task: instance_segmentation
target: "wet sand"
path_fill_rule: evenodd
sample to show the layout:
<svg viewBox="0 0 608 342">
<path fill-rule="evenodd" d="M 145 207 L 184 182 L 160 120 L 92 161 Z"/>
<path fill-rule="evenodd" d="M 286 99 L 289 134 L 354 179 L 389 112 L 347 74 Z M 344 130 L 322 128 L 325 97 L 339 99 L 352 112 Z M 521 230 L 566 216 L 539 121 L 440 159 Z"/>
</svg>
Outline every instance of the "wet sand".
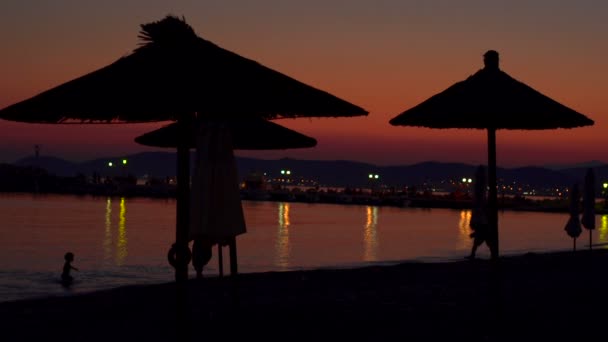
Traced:
<svg viewBox="0 0 608 342">
<path fill-rule="evenodd" d="M 145 286 L 131 286 L 84 295 L 0 303 L 1 341 L 49 340 L 74 341 L 103 341 L 246 340 L 367 340 L 372 341 L 389 340 L 428 341 L 436 340 L 495 341 L 592 340 L 605 335 L 605 312 L 608 302 L 608 250 L 558 253 L 536 254 L 501 258 L 498 263 L 482 260 L 445 263 L 408 263 L 392 266 L 377 266 L 345 270 L 325 270 L 242 274 L 237 278 L 191 280 L 180 287 L 174 283 Z"/>
</svg>

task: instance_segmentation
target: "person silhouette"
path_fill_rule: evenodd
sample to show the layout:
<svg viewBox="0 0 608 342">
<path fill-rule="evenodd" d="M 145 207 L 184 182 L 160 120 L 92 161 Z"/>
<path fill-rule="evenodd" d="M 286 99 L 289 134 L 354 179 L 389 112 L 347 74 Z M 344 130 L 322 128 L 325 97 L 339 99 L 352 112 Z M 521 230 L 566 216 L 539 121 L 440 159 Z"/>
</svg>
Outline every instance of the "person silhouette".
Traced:
<svg viewBox="0 0 608 342">
<path fill-rule="evenodd" d="M 471 217 L 469 225 L 472 231 L 469 237 L 473 238 L 473 243 L 470 255 L 466 258 L 475 259 L 478 247 L 485 242 L 488 243 L 489 225 L 487 213 L 488 212 L 487 203 L 487 193 L 486 171 L 484 166 L 480 165 L 477 169 L 475 175 L 475 183 L 473 197 L 473 203 Z"/>
<path fill-rule="evenodd" d="M 206 238 L 195 238 L 192 249 L 192 263 L 196 271 L 196 278 L 199 279 L 203 278 L 203 270 L 204 266 L 208 263 L 212 256 L 212 250 L 213 244 L 210 239 Z"/>
<path fill-rule="evenodd" d="M 473 231 L 470 235 L 471 238 L 473 238 L 473 243 L 470 255 L 466 258 L 471 259 L 475 259 L 477 250 L 480 245 L 487 241 L 488 227 L 488 223 L 478 223 L 476 224 L 471 224 L 470 226 Z"/>
<path fill-rule="evenodd" d="M 64 257 L 65 261 L 63 268 L 63 271 L 61 275 L 62 284 L 65 286 L 69 286 L 73 281 L 73 277 L 70 274 L 70 273 L 72 269 L 76 271 L 78 271 L 78 269 L 71 264 L 74 260 L 74 254 L 71 252 L 67 252 Z"/>
</svg>

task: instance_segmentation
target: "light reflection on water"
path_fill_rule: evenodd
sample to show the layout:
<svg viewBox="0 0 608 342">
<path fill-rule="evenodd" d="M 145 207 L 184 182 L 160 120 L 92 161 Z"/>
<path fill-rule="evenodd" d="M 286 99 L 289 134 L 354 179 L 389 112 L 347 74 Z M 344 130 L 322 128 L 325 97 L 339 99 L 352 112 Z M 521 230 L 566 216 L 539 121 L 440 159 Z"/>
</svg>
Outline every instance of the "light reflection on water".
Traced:
<svg viewBox="0 0 608 342">
<path fill-rule="evenodd" d="M 289 240 L 290 222 L 290 218 L 289 214 L 290 210 L 290 203 L 286 202 L 278 202 L 278 223 L 277 240 L 275 244 L 276 252 L 276 260 L 275 264 L 282 269 L 287 269 L 290 265 L 289 261 L 290 247 Z"/>
<path fill-rule="evenodd" d="M 458 237 L 460 247 L 464 249 L 471 248 L 472 243 L 471 241 L 470 234 L 473 232 L 470 228 L 470 222 L 472 214 L 472 210 L 460 210 L 460 219 L 458 223 L 459 233 Z"/>
<path fill-rule="evenodd" d="M 65 252 L 72 251 L 75 255 L 74 265 L 81 270 L 75 273 L 78 282 L 72 291 L 76 293 L 129 284 L 168 282 L 173 280 L 173 271 L 166 261 L 166 251 L 174 240 L 175 218 L 175 199 L 165 199 L 88 197 L 15 194 L 0 194 L 0 301 L 48 294 L 57 295 L 66 294 L 57 284 Z M 240 272 L 253 272 L 332 267 L 349 267 L 375 262 L 391 262 L 403 260 L 431 261 L 460 259 L 468 254 L 471 245 L 469 224 L 471 215 L 470 210 L 424 209 L 349 205 L 315 204 L 288 202 L 260 202 L 244 201 L 243 206 L 249 232 L 237 238 Z M 524 253 L 530 251 L 569 250 L 573 244 L 563 228 L 568 218 L 567 213 L 499 212 L 501 251 L 503 255 Z M 599 217 L 601 224 L 592 232 L 594 241 L 603 242 L 608 241 L 608 215 Z M 217 274 L 217 262 L 211 261 L 205 269 L 209 275 Z M 479 250 L 479 257 L 486 257 L 490 254 L 485 247 Z"/>
<path fill-rule="evenodd" d="M 363 240 L 364 243 L 363 260 L 367 262 L 373 261 L 377 261 L 378 238 L 377 237 L 378 211 L 378 206 L 366 206 L 366 223 L 364 227 L 364 231 Z"/>
<path fill-rule="evenodd" d="M 599 228 L 599 235 L 598 239 L 600 243 L 605 243 L 606 241 L 608 230 L 608 215 L 602 215 L 601 218 L 601 224 Z"/>
</svg>

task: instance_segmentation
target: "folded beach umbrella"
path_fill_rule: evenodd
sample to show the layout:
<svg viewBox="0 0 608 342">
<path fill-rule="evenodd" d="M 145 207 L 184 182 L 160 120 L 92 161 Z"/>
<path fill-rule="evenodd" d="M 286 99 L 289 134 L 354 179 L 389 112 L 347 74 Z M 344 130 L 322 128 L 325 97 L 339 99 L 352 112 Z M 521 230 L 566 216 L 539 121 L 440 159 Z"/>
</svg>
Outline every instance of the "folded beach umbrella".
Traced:
<svg viewBox="0 0 608 342">
<path fill-rule="evenodd" d="M 589 230 L 589 248 L 592 249 L 592 231 L 596 228 L 595 211 L 595 178 L 594 173 L 592 168 L 588 168 L 584 181 L 583 198 L 583 214 L 581 220 L 582 225 Z"/>
<path fill-rule="evenodd" d="M 189 155 L 188 126 L 197 118 L 240 118 L 257 117 L 269 119 L 285 117 L 348 117 L 368 114 L 365 110 L 330 94 L 305 84 L 251 60 L 224 49 L 196 35 L 193 29 L 182 19 L 170 16 L 162 20 L 141 25 L 141 46 L 128 55 L 107 66 L 53 88 L 33 97 L 0 110 L 0 119 L 34 123 L 124 123 L 162 121 L 177 121 L 180 134 L 185 139 L 178 143 L 177 174 L 178 179 L 176 221 L 176 280 L 187 279 L 187 264 L 189 259 L 188 242 Z"/>
<path fill-rule="evenodd" d="M 569 210 L 570 216 L 565 228 L 568 235 L 573 238 L 573 250 L 576 250 L 576 240 L 582 232 L 581 223 L 579 219 L 580 209 L 580 195 L 579 191 L 578 184 L 573 184 L 570 189 L 569 194 Z"/>
<path fill-rule="evenodd" d="M 389 121 L 392 125 L 415 126 L 434 128 L 467 128 L 488 130 L 488 175 L 489 195 L 488 199 L 490 232 L 490 246 L 492 259 L 499 258 L 496 174 L 496 131 L 500 129 L 521 129 L 528 130 L 569 128 L 593 125 L 593 121 L 581 114 L 555 101 L 505 73 L 499 69 L 499 57 L 497 51 L 491 50 L 484 54 L 485 67 L 466 79 L 453 85 L 414 107 L 403 112 Z"/>
</svg>

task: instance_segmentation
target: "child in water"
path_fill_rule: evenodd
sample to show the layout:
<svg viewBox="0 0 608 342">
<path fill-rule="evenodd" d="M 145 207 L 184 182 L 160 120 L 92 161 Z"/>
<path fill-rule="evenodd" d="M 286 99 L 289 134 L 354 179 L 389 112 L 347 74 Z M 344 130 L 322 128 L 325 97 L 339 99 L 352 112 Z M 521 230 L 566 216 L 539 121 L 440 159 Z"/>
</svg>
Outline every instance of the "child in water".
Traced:
<svg viewBox="0 0 608 342">
<path fill-rule="evenodd" d="M 64 255 L 65 262 L 63 267 L 63 271 L 61 275 L 62 283 L 66 284 L 70 284 L 73 280 L 73 278 L 70 274 L 71 269 L 78 271 L 78 269 L 70 264 L 74 261 L 74 254 L 70 252 L 69 252 Z"/>
</svg>

